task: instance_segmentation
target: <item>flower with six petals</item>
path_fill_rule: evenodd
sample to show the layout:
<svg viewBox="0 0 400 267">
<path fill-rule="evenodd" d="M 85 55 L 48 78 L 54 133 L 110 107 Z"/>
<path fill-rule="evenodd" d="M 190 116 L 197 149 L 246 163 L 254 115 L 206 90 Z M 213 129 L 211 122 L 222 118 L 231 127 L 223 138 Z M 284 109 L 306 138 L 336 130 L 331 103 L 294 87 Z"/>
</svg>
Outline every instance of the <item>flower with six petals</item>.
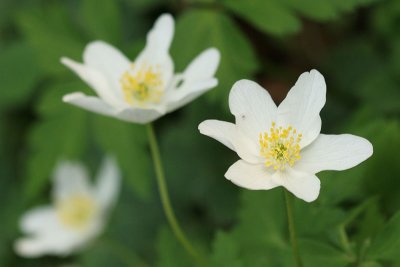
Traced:
<svg viewBox="0 0 400 267">
<path fill-rule="evenodd" d="M 301 75 L 286 97 L 278 107 L 275 104 L 267 91 L 256 83 L 248 80 L 240 80 L 234 84 L 229 96 L 229 105 L 231 113 L 235 116 L 235 124 L 216 120 L 206 120 L 199 125 L 200 132 L 217 140 L 237 153 L 241 159 L 232 165 L 224 176 L 237 185 L 251 190 L 268 190 L 281 185 L 298 197 L 308 202 L 314 201 L 318 197 L 320 189 L 320 181 L 315 174 L 323 170 L 344 170 L 352 167 L 362 162 L 372 155 L 373 148 L 370 142 L 364 138 L 348 134 L 332 135 L 320 134 L 321 126 L 321 119 L 319 114 L 326 101 L 326 86 L 324 78 L 318 71 L 312 70 Z"/>
<path fill-rule="evenodd" d="M 160 117 L 181 107 L 217 85 L 218 81 L 214 76 L 219 64 L 220 56 L 219 51 L 214 48 L 206 49 L 192 61 L 182 73 L 174 73 L 174 64 L 169 54 L 169 50 L 174 32 L 174 21 L 171 15 L 165 14 L 159 17 L 148 34 L 145 48 L 136 58 L 133 63 L 113 46 L 101 41 L 95 41 L 87 45 L 83 54 L 83 65 L 68 58 L 62 58 L 61 62 L 72 70 L 96 92 L 97 96 L 88 96 L 80 92 L 71 93 L 64 96 L 63 101 L 90 111 L 117 118 L 126 121 L 144 124 L 155 120 Z"/>
<path fill-rule="evenodd" d="M 36 257 L 47 254 L 50 255 L 67 255 L 83 247 L 90 241 L 100 234 L 104 227 L 109 210 L 113 205 L 119 192 L 120 176 L 119 170 L 114 159 L 108 156 L 103 162 L 97 178 L 97 182 L 93 187 L 89 183 L 89 177 L 86 169 L 81 164 L 70 162 L 60 162 L 56 168 L 53 178 L 53 205 L 48 205 L 35 208 L 25 214 L 20 221 L 20 228 L 28 236 L 18 239 L 15 243 L 15 250 L 19 255 L 27 257 Z"/>
</svg>

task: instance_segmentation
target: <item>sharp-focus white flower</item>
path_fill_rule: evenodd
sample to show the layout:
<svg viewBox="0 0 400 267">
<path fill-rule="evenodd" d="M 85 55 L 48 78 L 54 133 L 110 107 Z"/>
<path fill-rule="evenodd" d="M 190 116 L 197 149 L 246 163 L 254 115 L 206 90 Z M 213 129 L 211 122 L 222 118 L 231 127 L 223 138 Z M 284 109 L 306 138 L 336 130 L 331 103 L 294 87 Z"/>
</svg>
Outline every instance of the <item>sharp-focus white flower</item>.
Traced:
<svg viewBox="0 0 400 267">
<path fill-rule="evenodd" d="M 148 34 L 145 48 L 132 62 L 113 46 L 101 41 L 97 41 L 87 44 L 83 54 L 83 65 L 67 58 L 62 58 L 61 62 L 71 69 L 83 80 L 94 89 L 98 96 L 88 96 L 80 92 L 71 93 L 63 97 L 63 101 L 97 113 L 136 123 L 148 123 L 169 112 L 176 110 L 217 85 L 218 81 L 214 76 L 218 66 L 220 58 L 219 51 L 212 47 L 204 51 L 193 60 L 183 72 L 174 74 L 174 65 L 169 53 L 169 49 L 174 33 L 174 21 L 171 15 L 165 14 L 159 17 Z"/>
<path fill-rule="evenodd" d="M 67 255 L 82 248 L 90 241 L 100 234 L 105 225 L 109 209 L 113 206 L 119 191 L 120 177 L 119 170 L 114 159 L 108 156 L 103 162 L 97 177 L 96 184 L 92 186 L 86 169 L 81 164 L 70 162 L 60 162 L 55 170 L 53 178 L 53 204 L 39 207 L 27 212 L 20 220 L 20 228 L 28 236 L 18 239 L 15 243 L 15 250 L 19 255 L 27 257 L 36 257 L 47 254 L 50 255 Z"/>
<path fill-rule="evenodd" d="M 271 189 L 278 186 L 283 186 L 297 197 L 309 202 L 313 201 L 318 197 L 320 189 L 320 182 L 315 174 L 323 170 L 344 170 L 352 167 L 362 162 L 372 155 L 373 148 L 370 142 L 363 138 L 349 134 L 333 135 L 320 134 L 321 126 L 321 119 L 319 114 L 326 101 L 326 86 L 324 78 L 317 70 L 303 73 L 281 104 L 277 107 L 266 90 L 254 82 L 247 80 L 241 80 L 235 83 L 230 93 L 229 100 L 229 105 L 231 112 L 235 117 L 236 124 L 215 120 L 206 120 L 199 125 L 200 132 L 217 140 L 236 152 L 241 159 L 232 165 L 224 176 L 237 185 L 252 190 Z"/>
</svg>

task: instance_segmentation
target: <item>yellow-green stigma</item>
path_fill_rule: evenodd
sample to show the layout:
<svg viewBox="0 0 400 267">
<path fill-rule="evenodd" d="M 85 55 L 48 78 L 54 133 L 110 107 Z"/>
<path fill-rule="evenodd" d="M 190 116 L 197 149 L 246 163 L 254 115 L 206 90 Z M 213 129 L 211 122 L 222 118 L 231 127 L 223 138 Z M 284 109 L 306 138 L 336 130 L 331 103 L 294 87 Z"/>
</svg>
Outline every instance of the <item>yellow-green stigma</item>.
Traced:
<svg viewBox="0 0 400 267">
<path fill-rule="evenodd" d="M 272 122 L 271 128 L 267 131 L 259 134 L 260 153 L 265 159 L 265 167 L 273 167 L 274 170 L 284 170 L 287 165 L 292 166 L 294 165 L 296 161 L 300 159 L 300 146 L 299 144 L 302 138 L 302 134 L 298 134 L 296 130 L 291 126 L 284 128 L 281 126 L 276 128 L 276 123 Z"/>
<path fill-rule="evenodd" d="M 57 204 L 57 213 L 58 217 L 63 224 L 71 228 L 75 229 L 79 229 L 85 227 L 94 215 L 96 210 L 96 206 L 92 198 L 88 196 L 77 194 L 78 195 L 73 195 L 63 200 Z"/>
<path fill-rule="evenodd" d="M 121 77 L 120 81 L 125 101 L 133 106 L 137 106 L 141 107 L 146 105 L 146 103 L 159 103 L 162 95 L 163 89 L 163 85 L 160 72 L 157 67 L 142 65 L 137 69 L 133 63 L 130 70 L 124 72 Z"/>
</svg>

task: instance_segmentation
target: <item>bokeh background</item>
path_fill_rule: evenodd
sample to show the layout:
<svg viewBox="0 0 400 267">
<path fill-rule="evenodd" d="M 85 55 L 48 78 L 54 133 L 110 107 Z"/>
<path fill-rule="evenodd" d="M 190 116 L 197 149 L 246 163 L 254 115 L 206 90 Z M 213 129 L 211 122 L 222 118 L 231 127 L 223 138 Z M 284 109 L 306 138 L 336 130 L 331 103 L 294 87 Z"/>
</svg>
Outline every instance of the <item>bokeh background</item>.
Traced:
<svg viewBox="0 0 400 267">
<path fill-rule="evenodd" d="M 233 120 L 228 109 L 228 93 L 234 81 L 244 78 L 255 80 L 268 89 L 278 104 L 302 72 L 315 68 L 325 76 L 328 90 L 327 103 L 321 114 L 324 133 L 351 133 L 367 137 L 374 145 L 374 155 L 368 161 L 349 171 L 321 173 L 322 189 L 318 200 L 310 205 L 296 199 L 295 213 L 302 254 L 307 267 L 367 267 L 400 267 L 400 181 L 400 0 L 173 0 L 74 0 L 68 1 L 0 0 L 0 266 L 8 267 L 63 266 L 70 264 L 89 267 L 148 266 L 195 266 L 192 260 L 175 240 L 162 213 L 144 127 L 123 122 L 89 113 L 61 102 L 62 94 L 81 90 L 93 95 L 91 89 L 58 61 L 62 55 L 80 61 L 85 44 L 93 40 L 101 39 L 113 44 L 133 59 L 145 44 L 145 36 L 156 18 L 164 12 L 172 13 L 176 19 L 176 33 L 171 50 L 177 71 L 182 71 L 192 58 L 207 47 L 214 46 L 221 50 L 222 58 L 218 74 L 219 86 L 186 107 L 157 121 L 156 125 L 173 205 L 185 231 L 213 266 L 245 267 L 250 266 L 293 267 L 281 189 L 260 192 L 244 190 L 225 180 L 224 173 L 238 157 L 217 142 L 199 134 L 196 126 L 205 119 Z M 104 153 L 115 153 L 123 173 L 124 186 L 105 233 L 81 253 L 63 258 L 49 257 L 26 259 L 18 257 L 12 249 L 13 240 L 20 235 L 18 221 L 23 211 L 52 200 L 50 177 L 57 159 L 82 160 L 94 173 Z"/>
</svg>

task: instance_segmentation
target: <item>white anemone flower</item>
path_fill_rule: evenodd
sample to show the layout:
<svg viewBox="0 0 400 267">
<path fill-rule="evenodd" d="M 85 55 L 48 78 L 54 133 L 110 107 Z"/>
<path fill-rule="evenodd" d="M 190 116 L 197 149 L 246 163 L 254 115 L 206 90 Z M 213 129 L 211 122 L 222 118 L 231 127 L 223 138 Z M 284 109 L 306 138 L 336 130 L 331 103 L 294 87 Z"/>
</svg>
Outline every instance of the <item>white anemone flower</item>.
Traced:
<svg viewBox="0 0 400 267">
<path fill-rule="evenodd" d="M 326 101 L 326 86 L 324 78 L 317 70 L 302 73 L 297 81 L 281 104 L 277 107 L 267 91 L 256 83 L 248 80 L 240 80 L 234 84 L 229 96 L 229 105 L 231 113 L 235 116 L 236 124 L 215 120 L 206 120 L 199 125 L 200 132 L 217 140 L 237 153 L 241 159 L 232 165 L 224 176 L 236 185 L 253 190 L 266 190 L 282 186 L 299 198 L 309 202 L 313 201 L 318 197 L 320 189 L 320 181 L 315 174 L 324 170 L 343 170 L 348 169 L 362 162 L 372 155 L 373 148 L 370 142 L 363 138 L 349 134 L 331 135 L 320 134 L 321 126 L 321 119 L 319 114 Z"/>
<path fill-rule="evenodd" d="M 64 161 L 59 163 L 56 168 L 53 177 L 53 204 L 38 207 L 31 210 L 24 214 L 20 221 L 20 227 L 26 236 L 19 239 L 15 242 L 15 251 L 20 255 L 26 257 L 38 257 L 44 255 L 57 255 L 64 256 L 81 249 L 102 232 L 110 209 L 113 205 L 119 192 L 120 178 L 120 173 L 115 161 L 112 157 L 107 157 L 103 162 L 98 174 L 96 184 L 92 186 L 89 182 L 89 177 L 86 169 L 81 164 L 72 162 Z"/>
<path fill-rule="evenodd" d="M 101 41 L 95 41 L 88 44 L 83 52 L 83 65 L 68 58 L 62 58 L 61 62 L 72 70 L 96 92 L 98 96 L 88 96 L 80 92 L 68 94 L 63 97 L 63 101 L 90 111 L 117 118 L 125 121 L 144 124 L 155 120 L 160 117 L 181 107 L 217 85 L 218 81 L 214 76 L 219 65 L 220 55 L 218 50 L 214 48 L 206 49 L 191 62 L 183 72 L 174 74 L 174 65 L 168 51 L 174 35 L 174 21 L 172 16 L 168 14 L 163 14 L 157 20 L 147 36 L 147 42 L 145 48 L 132 62 L 113 46 Z"/>
</svg>

